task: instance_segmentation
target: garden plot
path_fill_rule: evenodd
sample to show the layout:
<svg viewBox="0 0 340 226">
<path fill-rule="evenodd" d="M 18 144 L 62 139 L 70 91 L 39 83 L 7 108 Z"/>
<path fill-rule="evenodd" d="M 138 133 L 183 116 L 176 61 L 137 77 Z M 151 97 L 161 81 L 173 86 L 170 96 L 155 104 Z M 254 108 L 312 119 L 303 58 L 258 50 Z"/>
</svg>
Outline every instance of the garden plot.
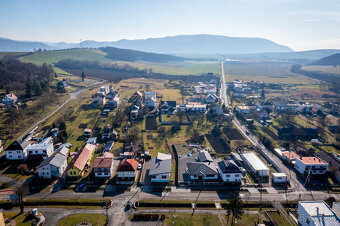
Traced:
<svg viewBox="0 0 340 226">
<path fill-rule="evenodd" d="M 245 140 L 245 139 L 239 131 L 235 128 L 224 128 L 223 131 L 223 133 L 227 135 L 227 137 L 231 140 Z"/>
<path fill-rule="evenodd" d="M 158 126 L 157 125 L 157 121 L 156 117 L 147 117 L 145 121 L 145 129 L 148 130 L 157 130 Z"/>
</svg>

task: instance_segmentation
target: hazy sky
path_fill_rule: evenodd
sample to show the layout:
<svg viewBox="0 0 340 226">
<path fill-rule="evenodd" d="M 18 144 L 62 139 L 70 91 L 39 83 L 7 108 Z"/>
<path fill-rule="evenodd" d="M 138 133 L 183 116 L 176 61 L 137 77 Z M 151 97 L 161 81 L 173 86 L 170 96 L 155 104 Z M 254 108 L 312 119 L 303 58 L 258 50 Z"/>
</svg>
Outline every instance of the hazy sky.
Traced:
<svg viewBox="0 0 340 226">
<path fill-rule="evenodd" d="M 118 0 L 53 0 L 0 0 L 0 36 L 18 40 L 28 40 L 52 42 L 78 42 L 82 40 L 114 41 L 121 39 L 131 39 L 168 36 L 182 34 L 214 34 L 241 37 L 257 37 L 266 38 L 297 50 L 325 48 L 340 48 L 340 0 Z"/>
</svg>

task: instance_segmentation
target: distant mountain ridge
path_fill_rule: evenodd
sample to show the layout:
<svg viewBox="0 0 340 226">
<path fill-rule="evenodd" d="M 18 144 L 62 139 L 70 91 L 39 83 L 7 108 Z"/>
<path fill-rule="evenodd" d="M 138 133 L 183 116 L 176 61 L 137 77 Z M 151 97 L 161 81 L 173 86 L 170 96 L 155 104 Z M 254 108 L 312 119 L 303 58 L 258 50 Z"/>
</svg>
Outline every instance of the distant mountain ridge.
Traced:
<svg viewBox="0 0 340 226">
<path fill-rule="evenodd" d="M 324 57 L 318 60 L 311 64 L 314 65 L 323 65 L 327 66 L 327 65 L 331 66 L 335 66 L 340 65 L 340 53 L 337 53 L 326 57 Z"/>
<path fill-rule="evenodd" d="M 48 43 L 36 42 L 18 41 L 2 38 L 0 38 L 0 52 L 15 51 L 33 51 L 33 49 L 42 49 L 51 50 L 71 48 L 89 48 L 112 47 L 137 50 L 141 51 L 168 54 L 214 54 L 218 53 L 227 54 L 246 54 L 255 53 L 278 52 L 294 52 L 291 48 L 281 45 L 269 40 L 261 38 L 227 37 L 227 36 L 201 34 L 199 35 L 183 35 L 171 36 L 160 38 L 154 38 L 131 40 L 122 39 L 122 40 L 110 42 L 102 42 L 87 40 L 80 43 L 66 43 L 62 42 L 58 43 Z"/>
</svg>

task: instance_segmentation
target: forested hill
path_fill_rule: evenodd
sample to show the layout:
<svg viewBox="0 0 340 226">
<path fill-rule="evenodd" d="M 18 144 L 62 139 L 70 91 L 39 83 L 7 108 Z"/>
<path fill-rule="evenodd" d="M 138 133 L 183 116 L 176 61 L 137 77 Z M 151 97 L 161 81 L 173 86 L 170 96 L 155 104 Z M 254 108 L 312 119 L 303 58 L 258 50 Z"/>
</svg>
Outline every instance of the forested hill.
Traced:
<svg viewBox="0 0 340 226">
<path fill-rule="evenodd" d="M 333 66 L 340 65 L 340 53 L 336 53 L 338 54 L 335 54 L 322 58 L 319 60 L 311 64 L 314 65 L 328 65 Z"/>
<path fill-rule="evenodd" d="M 186 59 L 184 58 L 178 57 L 170 55 L 163 54 L 159 54 L 139 51 L 127 49 L 121 49 L 113 47 L 103 47 L 105 48 L 100 48 L 103 52 L 107 53 L 106 58 L 113 59 L 111 60 L 127 61 L 131 62 L 136 61 L 141 61 L 154 62 L 161 63 L 171 61 L 183 61 Z"/>
<path fill-rule="evenodd" d="M 41 95 L 45 91 L 51 90 L 49 85 L 53 75 L 54 74 L 52 65 L 43 64 L 42 66 L 38 66 L 34 64 L 30 63 L 25 63 L 21 62 L 13 57 L 4 57 L 0 59 L 0 88 L 9 90 L 11 92 L 14 90 L 25 90 L 26 97 L 37 96 Z"/>
</svg>

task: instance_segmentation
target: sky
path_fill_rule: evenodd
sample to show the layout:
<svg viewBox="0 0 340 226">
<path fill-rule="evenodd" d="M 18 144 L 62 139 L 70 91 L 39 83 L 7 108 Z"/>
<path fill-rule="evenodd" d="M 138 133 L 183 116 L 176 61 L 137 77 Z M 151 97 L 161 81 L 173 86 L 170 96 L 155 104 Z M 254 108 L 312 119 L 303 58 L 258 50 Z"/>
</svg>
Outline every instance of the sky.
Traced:
<svg viewBox="0 0 340 226">
<path fill-rule="evenodd" d="M 81 40 L 114 41 L 122 39 L 143 39 L 153 37 L 160 37 L 187 34 L 212 34 L 236 37 L 256 37 L 269 39 L 277 43 L 288 46 L 297 51 L 313 49 L 335 48 L 340 49 L 340 0 L 95 0 L 0 0 L 0 37 L 21 40 L 52 42 L 77 42 Z"/>
</svg>

